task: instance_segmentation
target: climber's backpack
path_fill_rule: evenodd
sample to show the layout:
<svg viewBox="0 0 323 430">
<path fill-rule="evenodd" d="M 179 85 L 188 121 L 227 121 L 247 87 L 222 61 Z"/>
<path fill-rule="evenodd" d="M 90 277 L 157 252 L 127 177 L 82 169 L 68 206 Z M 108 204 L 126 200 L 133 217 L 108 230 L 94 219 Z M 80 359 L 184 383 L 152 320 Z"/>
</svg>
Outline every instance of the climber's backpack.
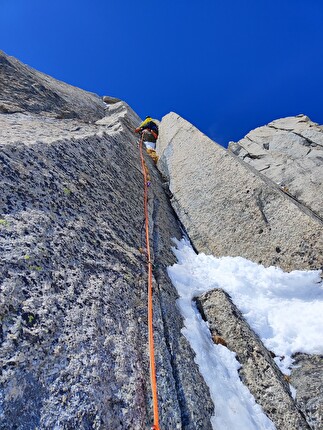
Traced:
<svg viewBox="0 0 323 430">
<path fill-rule="evenodd" d="M 156 123 L 152 121 L 151 121 L 147 123 L 145 127 L 145 128 L 149 129 L 153 131 L 158 135 L 158 127 Z"/>
</svg>

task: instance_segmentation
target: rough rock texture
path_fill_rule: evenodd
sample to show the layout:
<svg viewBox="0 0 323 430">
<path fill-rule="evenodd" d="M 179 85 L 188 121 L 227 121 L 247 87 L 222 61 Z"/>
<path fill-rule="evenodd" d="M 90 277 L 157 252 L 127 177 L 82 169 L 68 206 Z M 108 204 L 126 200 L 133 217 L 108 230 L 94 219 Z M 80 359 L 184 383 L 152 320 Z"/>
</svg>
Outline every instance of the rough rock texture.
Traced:
<svg viewBox="0 0 323 430">
<path fill-rule="evenodd" d="M 290 379 L 291 383 L 296 389 L 296 400 L 299 407 L 307 417 L 307 420 L 313 429 L 319 430 L 323 428 L 323 403 L 322 399 L 323 395 L 323 383 L 322 379 L 323 371 L 323 356 L 315 355 L 308 355 L 299 353 L 293 357 L 295 360 Z"/>
<path fill-rule="evenodd" d="M 108 96 L 103 96 L 103 101 L 108 104 L 112 104 L 122 101 L 119 99 L 114 97 Z"/>
<path fill-rule="evenodd" d="M 87 122 L 98 120 L 104 116 L 105 104 L 101 98 L 94 94 L 66 84 L 36 70 L 7 55 L 2 51 L 0 51 L 0 113 L 11 113 L 24 112 L 37 113 L 58 118 L 77 118 Z"/>
<path fill-rule="evenodd" d="M 220 289 L 216 289 L 203 295 L 197 299 L 197 305 L 204 319 L 208 321 L 212 337 L 219 336 L 225 341 L 227 347 L 236 353 L 237 359 L 242 366 L 239 372 L 243 382 L 248 388 L 269 418 L 274 422 L 277 430 L 296 429 L 310 429 L 303 415 L 297 408 L 289 390 L 289 386 L 274 361 L 271 355 L 258 337 L 251 329 L 244 319 L 241 313 L 232 302 L 228 295 Z"/>
<path fill-rule="evenodd" d="M 164 117 L 160 125 L 160 134 L 157 143 L 157 151 L 160 157 L 158 166 L 169 185 L 173 206 L 197 250 L 218 255 L 242 256 L 266 266 L 276 265 L 286 270 L 323 268 L 323 222 L 279 189 L 273 182 L 208 138 L 193 126 L 175 113 L 170 113 Z"/>
<path fill-rule="evenodd" d="M 251 165 L 278 184 L 300 202 L 308 207 L 323 219 L 323 127 L 313 122 L 306 115 L 299 115 L 295 117 L 289 117 L 273 121 L 265 126 L 257 128 L 249 133 L 237 143 L 231 142 L 228 149 Z"/>
<path fill-rule="evenodd" d="M 0 250 L 1 254 L 0 269 L 0 361 L 2 367 L 0 397 L 0 429 L 12 430 L 41 429 L 75 429 L 144 430 L 152 425 L 152 411 L 148 364 L 146 258 L 138 249 L 144 246 L 143 218 L 143 178 L 133 128 L 141 121 L 126 104 L 119 102 L 108 107 L 107 118 L 92 126 L 76 120 L 60 120 L 26 113 L 0 114 Z M 152 184 L 149 190 L 150 227 L 154 264 L 154 316 L 160 423 L 163 429 L 209 430 L 213 407 L 208 390 L 194 362 L 194 355 L 186 340 L 181 334 L 182 320 L 175 305 L 177 295 L 166 274 L 166 266 L 173 263 L 174 258 L 170 251 L 171 237 L 181 237 L 181 232 L 161 185 L 160 176 L 151 160 L 147 158 Z"/>
<path fill-rule="evenodd" d="M 104 125 L 110 131 L 122 131 L 123 125 L 124 123 L 129 130 L 133 130 L 134 124 L 137 124 L 141 122 L 141 120 L 135 112 L 124 102 L 120 101 L 121 102 L 116 102 L 106 107 L 106 116 L 95 123 L 98 125 Z"/>
</svg>

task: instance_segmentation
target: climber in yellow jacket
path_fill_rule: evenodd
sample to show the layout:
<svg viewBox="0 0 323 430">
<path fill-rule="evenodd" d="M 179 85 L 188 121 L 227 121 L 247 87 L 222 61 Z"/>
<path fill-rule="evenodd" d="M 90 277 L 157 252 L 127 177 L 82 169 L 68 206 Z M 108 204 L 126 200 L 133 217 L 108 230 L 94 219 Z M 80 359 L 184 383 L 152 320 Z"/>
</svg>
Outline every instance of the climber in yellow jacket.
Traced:
<svg viewBox="0 0 323 430">
<path fill-rule="evenodd" d="M 142 133 L 143 139 L 145 142 L 149 142 L 153 144 L 152 145 L 148 145 L 153 149 L 155 149 L 155 144 L 158 137 L 158 125 L 157 125 L 155 120 L 154 120 L 149 116 L 146 117 L 146 118 L 135 130 L 136 133 Z"/>
<path fill-rule="evenodd" d="M 154 121 L 149 115 L 135 130 L 136 133 L 142 133 L 143 141 L 146 147 L 147 152 L 156 164 L 158 160 L 158 157 L 155 151 L 156 145 L 156 141 L 158 137 L 158 126 L 155 119 Z"/>
</svg>

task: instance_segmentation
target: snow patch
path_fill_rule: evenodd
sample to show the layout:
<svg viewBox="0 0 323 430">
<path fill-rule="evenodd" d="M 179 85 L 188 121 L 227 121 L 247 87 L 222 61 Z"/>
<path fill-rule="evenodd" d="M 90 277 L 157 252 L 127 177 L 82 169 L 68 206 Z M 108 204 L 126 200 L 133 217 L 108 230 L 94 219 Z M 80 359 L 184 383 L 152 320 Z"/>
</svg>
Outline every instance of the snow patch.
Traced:
<svg viewBox="0 0 323 430">
<path fill-rule="evenodd" d="M 240 257 L 223 257 L 219 258 L 201 253 L 197 255 L 187 240 L 183 239 L 179 241 L 175 240 L 176 247 L 173 251 L 179 262 L 168 268 L 169 275 L 180 296 L 177 302 L 184 319 L 183 333 L 189 341 L 196 354 L 196 361 L 204 378 L 210 389 L 211 396 L 215 406 L 215 414 L 211 421 L 214 428 L 236 430 L 271 430 L 276 428 L 257 404 L 249 391 L 242 383 L 238 374 L 239 365 L 233 352 L 222 346 L 213 344 L 207 325 L 202 319 L 192 299 L 214 288 L 221 288 L 228 293 L 251 327 L 260 337 L 267 348 L 276 354 L 276 361 L 283 373 L 289 374 L 292 361 L 291 354 L 298 352 L 313 354 L 323 353 L 323 340 L 320 329 L 323 325 L 323 288 L 319 271 L 294 271 L 288 274 L 275 267 L 267 268 Z"/>
</svg>

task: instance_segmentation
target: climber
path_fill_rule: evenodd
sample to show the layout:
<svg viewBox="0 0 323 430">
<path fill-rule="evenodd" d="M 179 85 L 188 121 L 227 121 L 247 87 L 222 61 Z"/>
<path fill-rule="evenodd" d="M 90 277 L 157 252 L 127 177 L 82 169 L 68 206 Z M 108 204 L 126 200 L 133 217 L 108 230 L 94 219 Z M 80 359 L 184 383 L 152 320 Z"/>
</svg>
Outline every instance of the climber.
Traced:
<svg viewBox="0 0 323 430">
<path fill-rule="evenodd" d="M 146 116 L 146 118 L 135 130 L 136 133 L 141 133 L 143 137 L 143 141 L 145 142 L 147 148 L 155 149 L 155 144 L 158 137 L 158 126 L 155 121 L 150 116 Z"/>
<path fill-rule="evenodd" d="M 150 116 L 146 116 L 146 118 L 135 130 L 136 133 L 141 133 L 147 152 L 156 164 L 158 160 L 158 157 L 155 151 L 156 145 L 156 141 L 158 137 L 158 126 L 155 119 L 154 121 Z"/>
</svg>

